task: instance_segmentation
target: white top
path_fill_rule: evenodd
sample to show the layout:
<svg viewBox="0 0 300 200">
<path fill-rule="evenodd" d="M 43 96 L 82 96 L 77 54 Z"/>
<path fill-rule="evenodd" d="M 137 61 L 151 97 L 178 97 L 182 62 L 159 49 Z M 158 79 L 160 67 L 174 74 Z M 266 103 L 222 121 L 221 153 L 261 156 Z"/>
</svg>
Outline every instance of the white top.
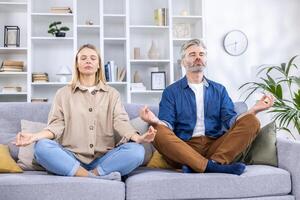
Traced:
<svg viewBox="0 0 300 200">
<path fill-rule="evenodd" d="M 205 135 L 205 131 L 204 116 L 204 98 L 203 81 L 202 83 L 196 84 L 189 83 L 189 87 L 192 89 L 195 94 L 196 102 L 196 108 L 197 116 L 196 125 L 194 129 L 192 137 L 196 137 L 198 136 Z"/>
<path fill-rule="evenodd" d="M 88 87 L 87 86 L 83 86 L 83 88 L 88 89 L 88 90 L 90 93 L 95 90 L 96 86 L 92 86 Z"/>
</svg>

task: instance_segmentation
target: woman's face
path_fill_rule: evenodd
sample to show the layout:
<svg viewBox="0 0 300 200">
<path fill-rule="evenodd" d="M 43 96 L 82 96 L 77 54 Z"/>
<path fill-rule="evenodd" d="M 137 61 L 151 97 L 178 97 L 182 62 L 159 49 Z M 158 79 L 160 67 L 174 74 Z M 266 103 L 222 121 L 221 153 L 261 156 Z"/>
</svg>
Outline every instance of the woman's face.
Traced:
<svg viewBox="0 0 300 200">
<path fill-rule="evenodd" d="M 91 75 L 96 74 L 97 71 L 99 67 L 99 59 L 97 53 L 97 52 L 92 49 L 88 48 L 84 48 L 78 53 L 77 60 L 78 65 L 77 66 L 80 74 L 85 75 Z"/>
</svg>

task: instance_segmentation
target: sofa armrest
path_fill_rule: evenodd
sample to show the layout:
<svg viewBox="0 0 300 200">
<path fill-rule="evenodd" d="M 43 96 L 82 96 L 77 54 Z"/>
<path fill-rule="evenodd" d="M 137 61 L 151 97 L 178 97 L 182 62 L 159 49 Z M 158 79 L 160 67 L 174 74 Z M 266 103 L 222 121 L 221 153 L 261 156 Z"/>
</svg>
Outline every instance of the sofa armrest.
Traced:
<svg viewBox="0 0 300 200">
<path fill-rule="evenodd" d="M 295 197 L 295 199 L 300 199 L 300 141 L 290 140 L 283 138 L 277 137 L 277 143 L 278 163 L 278 167 L 286 170 L 290 172 L 291 176 L 292 186 L 292 193 Z"/>
</svg>

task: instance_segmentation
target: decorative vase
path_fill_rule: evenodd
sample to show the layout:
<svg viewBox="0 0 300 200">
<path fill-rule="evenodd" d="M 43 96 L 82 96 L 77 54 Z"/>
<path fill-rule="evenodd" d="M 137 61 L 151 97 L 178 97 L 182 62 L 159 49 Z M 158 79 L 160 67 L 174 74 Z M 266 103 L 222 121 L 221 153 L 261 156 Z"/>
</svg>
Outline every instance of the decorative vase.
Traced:
<svg viewBox="0 0 300 200">
<path fill-rule="evenodd" d="M 150 48 L 148 52 L 148 58 L 151 59 L 159 59 L 159 55 L 160 57 L 158 49 L 155 44 L 153 40 L 152 39 L 152 43 Z"/>
<path fill-rule="evenodd" d="M 64 32 L 58 32 L 54 34 L 56 35 L 54 36 L 59 37 L 65 37 L 66 33 Z"/>
</svg>

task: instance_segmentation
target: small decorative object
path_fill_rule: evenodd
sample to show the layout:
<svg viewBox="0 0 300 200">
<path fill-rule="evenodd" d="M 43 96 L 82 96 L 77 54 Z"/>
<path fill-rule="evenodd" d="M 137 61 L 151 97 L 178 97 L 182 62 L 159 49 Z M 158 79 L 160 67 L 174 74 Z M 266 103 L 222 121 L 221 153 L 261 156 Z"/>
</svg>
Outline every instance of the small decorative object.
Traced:
<svg viewBox="0 0 300 200">
<path fill-rule="evenodd" d="M 152 41 L 151 46 L 148 52 L 148 58 L 151 59 L 159 59 L 160 55 L 158 49 L 155 44 L 153 40 Z"/>
<path fill-rule="evenodd" d="M 140 59 L 141 57 L 140 52 L 140 48 L 139 47 L 135 47 L 134 50 L 134 59 Z"/>
<path fill-rule="evenodd" d="M 85 23 L 87 25 L 93 25 L 94 24 L 92 20 L 88 19 L 90 20 L 86 20 Z"/>
<path fill-rule="evenodd" d="M 242 55 L 247 49 L 248 45 L 248 40 L 246 34 L 239 30 L 232 30 L 225 35 L 223 42 L 223 46 L 225 50 L 229 55 L 236 56 Z"/>
<path fill-rule="evenodd" d="M 135 71 L 133 77 L 133 81 L 134 83 L 138 83 L 142 82 L 142 80 L 140 76 L 138 71 Z"/>
<path fill-rule="evenodd" d="M 60 21 L 56 21 L 52 23 L 49 26 L 49 28 L 48 33 L 53 35 L 57 37 L 65 37 L 66 33 L 64 32 L 71 30 L 68 27 L 64 26 L 63 26 L 59 28 L 58 25 L 60 25 L 63 23 Z"/>
<path fill-rule="evenodd" d="M 176 38 L 190 38 L 191 36 L 191 28 L 190 24 L 182 23 L 178 23 L 180 24 L 174 24 L 173 31 L 173 37 Z"/>
<path fill-rule="evenodd" d="M 63 82 L 63 83 L 67 82 L 68 79 L 67 76 L 71 75 L 71 71 L 70 71 L 69 67 L 64 65 L 64 66 L 61 67 L 59 71 L 56 75 L 60 76 L 59 81 L 59 82 Z"/>
<path fill-rule="evenodd" d="M 4 47 L 5 47 L 11 46 L 20 47 L 20 28 L 17 26 L 4 26 Z"/>
<path fill-rule="evenodd" d="M 161 90 L 165 89 L 166 85 L 166 76 L 165 72 L 151 72 L 151 90 Z"/>
<path fill-rule="evenodd" d="M 186 10 L 182 10 L 180 14 L 182 16 L 188 16 L 188 11 Z"/>
</svg>

